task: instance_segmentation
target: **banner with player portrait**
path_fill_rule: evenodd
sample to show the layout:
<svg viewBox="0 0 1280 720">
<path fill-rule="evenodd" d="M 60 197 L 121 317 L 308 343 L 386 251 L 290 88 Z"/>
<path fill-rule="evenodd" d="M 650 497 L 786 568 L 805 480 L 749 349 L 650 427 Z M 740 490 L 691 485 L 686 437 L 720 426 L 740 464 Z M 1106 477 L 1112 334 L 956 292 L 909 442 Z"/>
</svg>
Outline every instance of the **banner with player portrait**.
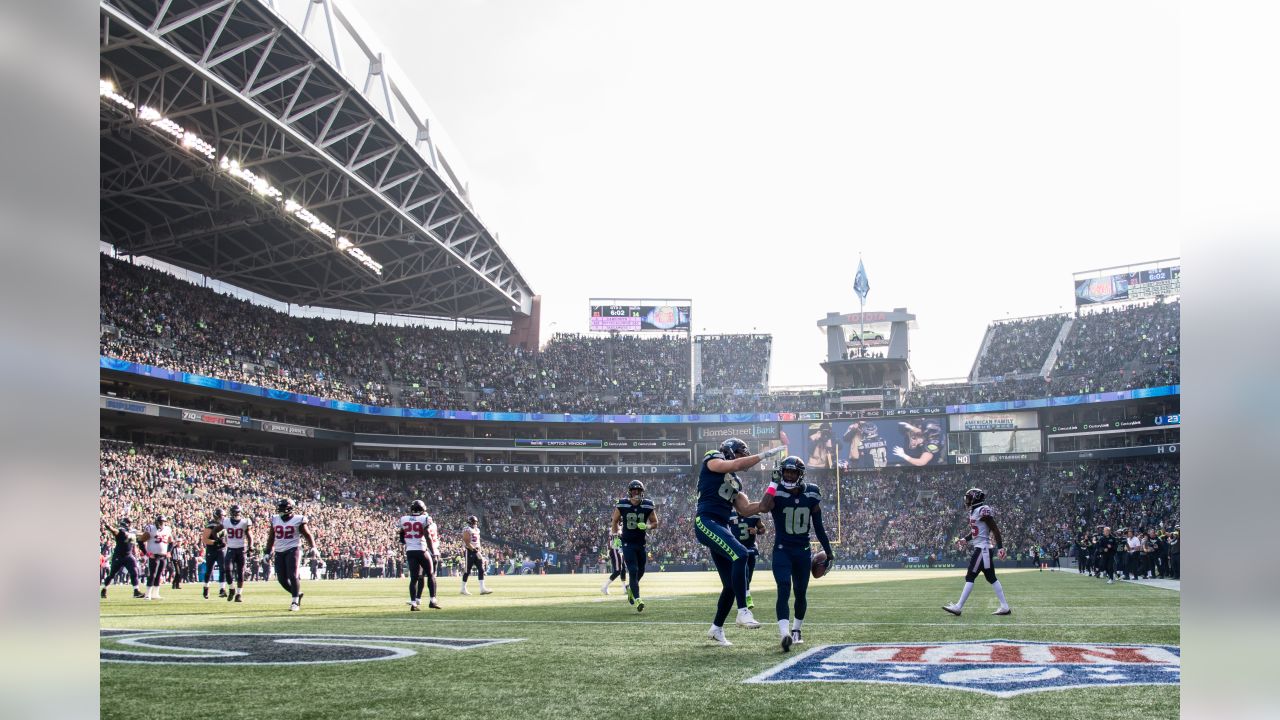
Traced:
<svg viewBox="0 0 1280 720">
<path fill-rule="evenodd" d="M 885 467 L 938 465 L 947 463 L 947 422 L 944 416 L 917 417 L 805 422 L 780 424 L 782 442 L 787 445 L 789 454 L 798 455 L 811 469 L 833 469 L 838 463 L 841 470 L 873 469 Z"/>
</svg>

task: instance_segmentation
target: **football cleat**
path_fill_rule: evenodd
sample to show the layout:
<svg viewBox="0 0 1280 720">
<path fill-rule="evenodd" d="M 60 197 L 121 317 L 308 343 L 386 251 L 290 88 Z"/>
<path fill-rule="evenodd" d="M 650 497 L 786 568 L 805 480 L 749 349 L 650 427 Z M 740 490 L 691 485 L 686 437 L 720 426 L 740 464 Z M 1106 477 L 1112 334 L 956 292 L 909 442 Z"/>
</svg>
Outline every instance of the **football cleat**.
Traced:
<svg viewBox="0 0 1280 720">
<path fill-rule="evenodd" d="M 1113 584 L 1114 582 L 1114 580 L 1112 579 L 1108 579 L 1106 583 L 1107 584 Z"/>
<path fill-rule="evenodd" d="M 801 630 L 796 630 L 792 630 L 791 635 L 793 645 L 803 644 Z"/>
<path fill-rule="evenodd" d="M 605 583 L 605 584 L 601 586 L 601 590 L 602 594 L 606 595 L 610 595 L 609 587 L 609 583 Z"/>
<path fill-rule="evenodd" d="M 746 608 L 754 610 L 754 604 L 753 599 L 751 593 L 747 593 L 745 597 L 746 597 Z"/>
<path fill-rule="evenodd" d="M 228 592 L 224 589 L 219 589 L 218 597 L 227 597 Z"/>
<path fill-rule="evenodd" d="M 492 594 L 494 591 L 490 589 L 482 589 L 480 593 L 482 595 Z"/>
<path fill-rule="evenodd" d="M 950 604 L 942 606 L 945 611 L 958 617 L 961 616 L 962 609 L 955 604 Z"/>
<path fill-rule="evenodd" d="M 460 592 L 461 595 L 471 595 L 471 594 L 466 587 L 463 587 Z"/>
<path fill-rule="evenodd" d="M 236 593 L 234 597 L 234 602 L 238 602 L 236 603 L 242 602 L 242 596 L 240 593 Z"/>
<path fill-rule="evenodd" d="M 626 586 L 626 594 L 629 604 L 635 605 L 635 598 L 629 586 Z"/>
<path fill-rule="evenodd" d="M 420 607 L 416 604 L 410 604 L 409 609 L 411 611 L 420 611 Z"/>
<path fill-rule="evenodd" d="M 791 648 L 794 641 L 792 636 L 789 634 L 781 637 L 781 646 L 784 653 L 789 652 Z"/>
<path fill-rule="evenodd" d="M 233 589 L 226 593 L 226 597 L 228 602 L 238 599 L 238 593 Z"/>
<path fill-rule="evenodd" d="M 645 607 L 645 602 L 641 599 L 637 599 L 637 612 L 642 612 Z"/>
<path fill-rule="evenodd" d="M 133 592 L 133 597 L 135 598 L 139 598 L 139 599 L 144 597 L 144 594 L 136 589 Z"/>
<path fill-rule="evenodd" d="M 736 620 L 737 625 L 750 629 L 757 629 L 762 626 L 754 617 L 750 608 L 743 608 L 739 609 Z"/>
<path fill-rule="evenodd" d="M 209 589 L 206 585 L 203 589 L 203 599 L 208 599 L 209 597 Z"/>
<path fill-rule="evenodd" d="M 296 604 L 300 605 L 304 595 L 305 594 L 300 592 L 295 601 L 295 605 Z"/>
<path fill-rule="evenodd" d="M 726 639 L 724 632 L 722 627 L 713 627 L 707 633 L 708 638 L 715 641 L 722 646 L 732 646 L 732 643 Z"/>
<path fill-rule="evenodd" d="M 436 600 L 430 601 L 428 606 L 433 609 L 439 610 L 443 608 Z"/>
<path fill-rule="evenodd" d="M 290 610 L 290 612 L 296 612 L 300 610 L 298 603 L 294 602 L 295 603 L 291 603 Z"/>
<path fill-rule="evenodd" d="M 1002 607 L 993 612 L 992 615 L 1003 616 L 1011 614 L 1011 608 L 1007 607 Z"/>
</svg>

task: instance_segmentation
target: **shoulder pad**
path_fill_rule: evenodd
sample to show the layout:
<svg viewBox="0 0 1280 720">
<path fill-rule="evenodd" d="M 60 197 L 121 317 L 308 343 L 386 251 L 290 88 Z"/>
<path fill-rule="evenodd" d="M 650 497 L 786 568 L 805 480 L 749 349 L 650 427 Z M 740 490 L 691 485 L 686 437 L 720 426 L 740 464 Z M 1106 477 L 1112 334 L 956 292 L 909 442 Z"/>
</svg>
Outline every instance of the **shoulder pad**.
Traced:
<svg viewBox="0 0 1280 720">
<path fill-rule="evenodd" d="M 806 484 L 804 491 L 805 496 L 818 499 L 821 499 L 821 490 L 816 484 Z"/>
<path fill-rule="evenodd" d="M 724 455 L 718 450 L 707 451 L 704 455 L 703 462 L 705 462 L 710 459 L 724 459 Z"/>
<path fill-rule="evenodd" d="M 939 452 L 940 448 L 936 443 L 927 443 L 925 446 L 925 450 L 930 453 L 935 455 Z"/>
<path fill-rule="evenodd" d="M 615 502 L 615 507 L 619 509 L 623 509 L 625 507 L 630 507 L 630 502 L 626 499 L 620 499 Z"/>
<path fill-rule="evenodd" d="M 640 507 L 645 508 L 653 509 L 655 507 L 654 502 L 650 499 L 647 498 L 642 500 Z"/>
</svg>

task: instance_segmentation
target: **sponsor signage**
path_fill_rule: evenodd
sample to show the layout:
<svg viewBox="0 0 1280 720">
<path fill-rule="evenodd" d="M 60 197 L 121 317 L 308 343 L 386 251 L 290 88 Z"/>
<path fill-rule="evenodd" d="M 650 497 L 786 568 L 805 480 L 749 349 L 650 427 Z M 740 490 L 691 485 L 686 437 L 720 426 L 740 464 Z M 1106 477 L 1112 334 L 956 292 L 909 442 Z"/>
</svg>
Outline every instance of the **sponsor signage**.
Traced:
<svg viewBox="0 0 1280 720">
<path fill-rule="evenodd" d="M 1092 422 L 1083 422 L 1059 425 L 1053 425 L 1048 428 L 1049 434 L 1080 433 L 1132 429 L 1161 426 L 1180 425 L 1180 414 L 1151 417 L 1119 419 L 1115 420 Z"/>
<path fill-rule="evenodd" d="M 1006 698 L 1030 692 L 1099 687 L 1180 684 L 1180 647 L 1167 645 L 1123 645 L 1096 643 L 1089 644 L 996 640 L 954 642 L 841 644 L 818 647 L 750 678 L 745 683 L 847 682 L 910 685 L 970 691 Z"/>
<path fill-rule="evenodd" d="M 262 430 L 270 432 L 288 435 L 296 437 L 315 437 L 315 432 L 313 428 L 264 420 L 260 424 Z"/>
<path fill-rule="evenodd" d="M 138 402 L 100 396 L 100 408 L 109 410 L 155 416 L 159 415 L 159 406 L 148 403 Z"/>
<path fill-rule="evenodd" d="M 688 473 L 690 469 L 688 465 L 660 465 L 638 464 L 616 465 L 521 464 L 511 463 L 465 463 L 351 460 L 353 471 L 408 472 L 446 474 L 513 475 L 607 475 L 614 476 L 637 475 L 666 475 Z"/>
<path fill-rule="evenodd" d="M 689 445 L 688 441 L 663 439 L 627 440 L 570 439 L 518 438 L 513 441 L 515 448 L 602 449 L 685 449 Z"/>
<path fill-rule="evenodd" d="M 702 441 L 714 441 L 719 442 L 732 437 L 737 437 L 741 439 L 778 439 L 778 425 L 771 423 L 752 423 L 750 424 L 739 424 L 698 426 L 696 433 L 696 439 Z"/>
<path fill-rule="evenodd" d="M 999 453 L 976 455 L 980 463 L 1006 462 L 1032 462 L 1040 460 L 1040 453 L 1034 452 L 1025 452 L 1021 453 Z"/>
<path fill-rule="evenodd" d="M 185 421 L 230 427 L 241 427 L 245 424 L 243 417 L 225 415 L 200 411 L 186 410 L 181 410 L 181 419 Z"/>
</svg>

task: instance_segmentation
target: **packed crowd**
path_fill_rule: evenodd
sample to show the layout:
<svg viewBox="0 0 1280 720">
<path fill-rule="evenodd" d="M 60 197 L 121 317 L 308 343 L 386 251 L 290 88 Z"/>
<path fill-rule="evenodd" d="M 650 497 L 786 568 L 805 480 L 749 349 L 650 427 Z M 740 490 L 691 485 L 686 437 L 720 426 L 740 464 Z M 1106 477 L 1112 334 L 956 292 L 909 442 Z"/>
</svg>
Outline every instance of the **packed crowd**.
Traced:
<svg viewBox="0 0 1280 720">
<path fill-rule="evenodd" d="M 1039 373 L 1067 316 L 1062 314 L 1010 321 L 994 324 L 988 330 L 990 337 L 985 352 L 981 358 L 976 377 L 989 377 L 1025 373 Z"/>
<path fill-rule="evenodd" d="M 722 388 L 752 390 L 766 390 L 772 343 L 772 335 L 706 335 L 697 337 L 695 344 L 699 349 L 701 368 L 699 385 L 703 388 Z"/>
<path fill-rule="evenodd" d="M 491 568 L 513 569 L 552 553 L 557 569 L 595 569 L 606 553 L 610 509 L 630 478 L 580 477 L 500 479 L 361 477 L 275 459 L 102 441 L 100 511 L 109 527 L 128 516 L 139 528 L 163 513 L 175 529 L 175 541 L 190 556 L 200 556 L 199 535 L 213 508 L 239 504 L 261 534 L 279 496 L 291 497 L 308 520 L 331 576 L 398 574 L 403 566 L 393 523 L 414 499 L 422 499 L 440 527 L 445 568 L 457 567 L 463 554 L 459 535 L 468 515 L 479 516 Z M 812 472 L 809 480 L 823 486 L 825 523 L 845 562 L 907 561 L 952 562 L 965 557 L 954 541 L 968 530 L 958 499 L 969 486 L 981 486 L 996 509 L 1007 548 L 1068 548 L 1076 537 L 1099 526 L 1167 531 L 1179 523 L 1178 463 L 1152 461 L 1106 461 L 1055 468 L 1040 463 L 929 469 L 892 468 L 843 474 L 838 498 L 830 475 Z M 707 558 L 689 530 L 697 501 L 692 475 L 643 479 L 658 508 L 662 527 L 651 535 L 649 550 L 655 565 L 701 565 Z M 100 540 L 105 550 L 111 538 L 104 527 Z"/>
</svg>

